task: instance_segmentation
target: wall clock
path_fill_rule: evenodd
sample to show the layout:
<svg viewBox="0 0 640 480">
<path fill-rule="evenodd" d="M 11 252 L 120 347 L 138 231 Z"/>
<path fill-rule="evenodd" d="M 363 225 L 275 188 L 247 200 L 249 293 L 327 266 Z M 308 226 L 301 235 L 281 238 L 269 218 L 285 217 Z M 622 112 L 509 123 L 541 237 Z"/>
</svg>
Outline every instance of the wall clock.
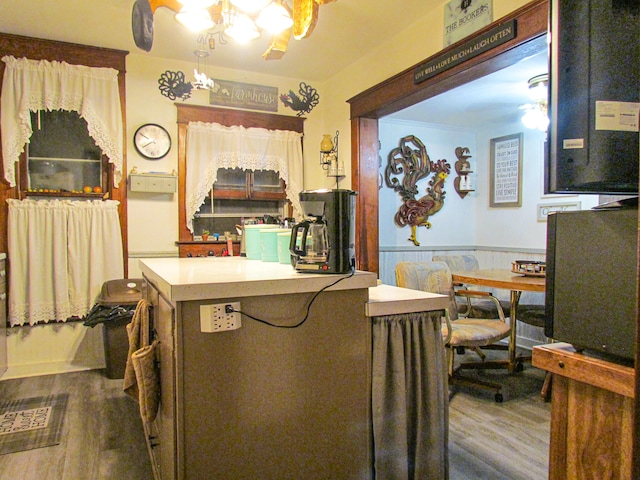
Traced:
<svg viewBox="0 0 640 480">
<path fill-rule="evenodd" d="M 157 160 L 167 155 L 171 147 L 171 137 L 167 130 L 160 125 L 149 123 L 141 126 L 137 129 L 134 135 L 134 145 L 138 153 L 145 158 L 151 160 Z"/>
</svg>

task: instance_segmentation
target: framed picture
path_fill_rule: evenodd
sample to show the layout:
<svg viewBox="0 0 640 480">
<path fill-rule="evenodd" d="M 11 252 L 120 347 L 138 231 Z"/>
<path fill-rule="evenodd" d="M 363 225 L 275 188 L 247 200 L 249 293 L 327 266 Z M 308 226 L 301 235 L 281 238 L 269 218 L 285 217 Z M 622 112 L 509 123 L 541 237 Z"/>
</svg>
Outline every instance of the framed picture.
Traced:
<svg viewBox="0 0 640 480">
<path fill-rule="evenodd" d="M 493 139 L 490 140 L 490 207 L 520 207 L 522 204 L 522 159 L 523 137 L 522 132 Z"/>
</svg>

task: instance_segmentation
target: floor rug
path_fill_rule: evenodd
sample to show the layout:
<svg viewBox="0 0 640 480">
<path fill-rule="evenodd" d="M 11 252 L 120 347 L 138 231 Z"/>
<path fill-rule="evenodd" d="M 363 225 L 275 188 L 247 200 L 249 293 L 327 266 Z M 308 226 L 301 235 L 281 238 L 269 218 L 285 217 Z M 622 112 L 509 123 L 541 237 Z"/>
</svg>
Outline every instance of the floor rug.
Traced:
<svg viewBox="0 0 640 480">
<path fill-rule="evenodd" d="M 60 444 L 63 421 L 69 394 L 52 395 L 5 402 L 0 402 L 0 455 Z"/>
</svg>

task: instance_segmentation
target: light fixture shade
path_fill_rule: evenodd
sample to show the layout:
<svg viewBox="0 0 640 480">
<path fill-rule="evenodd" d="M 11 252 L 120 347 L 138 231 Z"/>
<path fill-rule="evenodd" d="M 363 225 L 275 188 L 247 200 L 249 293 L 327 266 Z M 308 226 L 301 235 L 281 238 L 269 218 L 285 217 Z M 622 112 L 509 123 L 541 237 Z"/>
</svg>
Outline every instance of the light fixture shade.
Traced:
<svg viewBox="0 0 640 480">
<path fill-rule="evenodd" d="M 548 89 L 548 74 L 544 74 L 538 75 L 528 80 L 529 90 L 529 96 L 534 102 L 538 102 L 547 101 Z"/>
<path fill-rule="evenodd" d="M 251 18 L 245 14 L 239 13 L 231 16 L 229 20 L 229 24 L 225 31 L 225 33 L 235 40 L 241 43 L 246 43 L 259 37 L 260 34 Z"/>
<path fill-rule="evenodd" d="M 193 32 L 199 32 L 213 28 L 214 24 L 209 13 L 206 9 L 192 9 L 184 6 L 175 16 L 175 19 L 180 23 Z"/>
<path fill-rule="evenodd" d="M 277 34 L 293 26 L 293 20 L 285 7 L 278 3 L 273 2 L 261 11 L 256 21 L 257 26 L 273 34 Z"/>
<path fill-rule="evenodd" d="M 218 3 L 219 0 L 176 0 L 180 3 L 185 7 L 191 9 L 206 9 Z"/>
<path fill-rule="evenodd" d="M 253 13 L 267 6 L 272 0 L 230 0 L 233 5 L 239 9 L 249 13 Z"/>
<path fill-rule="evenodd" d="M 549 123 L 549 119 L 547 115 L 545 110 L 539 107 L 537 108 L 528 108 L 525 113 L 522 117 L 521 120 L 525 127 L 532 129 L 537 129 L 541 131 L 546 131 L 548 127 Z"/>
</svg>

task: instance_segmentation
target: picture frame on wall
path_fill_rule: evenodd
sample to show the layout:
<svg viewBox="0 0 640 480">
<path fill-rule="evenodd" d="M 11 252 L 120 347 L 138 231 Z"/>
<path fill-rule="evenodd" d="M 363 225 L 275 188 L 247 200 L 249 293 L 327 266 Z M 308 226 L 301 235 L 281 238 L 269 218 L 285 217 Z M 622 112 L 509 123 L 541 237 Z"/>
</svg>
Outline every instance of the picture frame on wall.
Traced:
<svg viewBox="0 0 640 480">
<path fill-rule="evenodd" d="M 522 203 L 522 165 L 523 133 L 517 133 L 496 138 L 490 139 L 490 207 L 494 208 L 509 207 L 521 207 Z"/>
</svg>

